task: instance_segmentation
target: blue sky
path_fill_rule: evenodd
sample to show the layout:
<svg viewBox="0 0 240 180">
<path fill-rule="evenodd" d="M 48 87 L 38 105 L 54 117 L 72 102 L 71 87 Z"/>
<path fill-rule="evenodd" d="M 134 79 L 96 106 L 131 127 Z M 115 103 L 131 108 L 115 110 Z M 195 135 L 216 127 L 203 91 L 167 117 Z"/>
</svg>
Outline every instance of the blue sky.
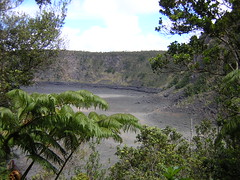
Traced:
<svg viewBox="0 0 240 180">
<path fill-rule="evenodd" d="M 155 31 L 155 27 L 158 25 L 158 21 L 160 16 L 159 11 L 158 0 L 83 0 L 72 0 L 71 4 L 68 7 L 68 12 L 64 26 L 62 30 L 63 37 L 66 39 L 66 49 L 74 50 L 102 52 L 117 51 L 130 51 L 153 50 L 166 50 L 170 42 L 177 40 L 181 42 L 186 42 L 190 36 L 178 37 L 180 36 L 172 36 L 160 33 Z M 30 13 L 35 10 L 33 0 L 25 0 L 21 7 L 21 9 Z"/>
</svg>

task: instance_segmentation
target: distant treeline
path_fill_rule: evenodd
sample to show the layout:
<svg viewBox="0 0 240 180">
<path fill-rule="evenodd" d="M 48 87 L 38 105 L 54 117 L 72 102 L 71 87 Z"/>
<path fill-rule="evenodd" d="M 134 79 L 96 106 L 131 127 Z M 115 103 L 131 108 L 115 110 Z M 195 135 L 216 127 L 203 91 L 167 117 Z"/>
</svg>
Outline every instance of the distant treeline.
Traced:
<svg viewBox="0 0 240 180">
<path fill-rule="evenodd" d="M 48 67 L 46 67 L 39 71 L 35 76 L 35 81 L 51 81 L 76 82 L 96 84 L 108 84 L 128 86 L 147 87 L 160 87 L 170 80 L 171 76 L 167 74 L 159 76 L 158 74 L 154 74 L 151 68 L 150 64 L 148 60 L 153 57 L 164 52 L 165 51 L 150 51 L 128 52 L 94 52 L 72 51 L 62 51 L 57 59 Z"/>
</svg>

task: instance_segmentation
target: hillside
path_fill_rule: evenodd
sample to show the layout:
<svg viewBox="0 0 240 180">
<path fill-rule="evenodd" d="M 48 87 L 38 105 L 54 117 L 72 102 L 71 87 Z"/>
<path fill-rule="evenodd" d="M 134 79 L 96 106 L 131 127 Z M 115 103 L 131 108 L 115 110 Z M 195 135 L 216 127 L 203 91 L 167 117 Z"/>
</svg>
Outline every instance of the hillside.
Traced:
<svg viewBox="0 0 240 180">
<path fill-rule="evenodd" d="M 96 84 L 110 84 L 127 86 L 150 87 L 160 87 L 165 84 L 168 80 L 168 76 L 166 74 L 161 76 L 153 73 L 148 60 L 149 58 L 154 57 L 158 54 L 164 52 L 160 51 L 152 51 L 130 52 L 93 52 L 71 51 L 62 51 L 57 59 L 51 66 L 46 68 L 42 71 L 38 72 L 35 79 L 37 81 L 61 81 L 76 82 Z"/>
</svg>

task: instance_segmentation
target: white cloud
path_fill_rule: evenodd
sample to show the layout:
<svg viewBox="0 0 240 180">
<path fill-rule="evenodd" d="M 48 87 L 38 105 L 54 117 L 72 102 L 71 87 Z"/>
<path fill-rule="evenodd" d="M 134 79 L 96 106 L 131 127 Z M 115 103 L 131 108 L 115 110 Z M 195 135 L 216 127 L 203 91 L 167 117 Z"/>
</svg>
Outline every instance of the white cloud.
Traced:
<svg viewBox="0 0 240 180">
<path fill-rule="evenodd" d="M 112 51 L 131 51 L 152 50 L 166 50 L 168 45 L 173 41 L 171 37 L 161 37 L 158 33 L 148 34 L 144 35 L 140 33 L 132 34 L 122 33 L 109 28 L 104 28 L 97 26 L 95 26 L 79 35 L 79 31 L 74 30 L 76 29 L 64 28 L 64 32 L 69 35 L 68 37 L 70 41 L 68 49 L 72 50 L 95 51 L 101 52 Z"/>
<path fill-rule="evenodd" d="M 63 36 L 67 41 L 67 49 L 72 50 L 95 51 L 129 51 L 152 50 L 165 50 L 169 44 L 173 40 L 154 31 L 154 27 L 157 26 L 157 22 L 153 26 L 151 32 L 147 32 L 141 28 L 143 20 L 140 27 L 140 16 L 148 16 L 155 14 L 155 18 L 159 16 L 158 12 L 159 8 L 158 4 L 158 0 L 85 0 L 72 0 L 71 4 L 68 7 L 68 13 L 66 19 L 66 24 L 63 28 Z M 25 4 L 22 9 L 33 14 L 31 10 L 35 9 L 28 7 L 33 4 Z"/>
<path fill-rule="evenodd" d="M 71 19 L 93 18 L 104 18 L 118 14 L 127 14 L 132 15 L 158 12 L 159 9 L 158 4 L 158 0 L 100 0 L 102 1 L 94 0 L 72 0 L 72 1 L 68 9 L 69 9 L 68 18 Z"/>
<path fill-rule="evenodd" d="M 158 12 L 158 0 L 103 0 L 99 1 L 93 0 L 84 0 L 86 1 L 73 0 L 72 4 L 70 5 L 68 14 L 67 19 L 74 20 L 79 23 L 79 29 L 75 29 L 64 26 L 63 33 L 68 35 L 69 41 L 69 49 L 74 50 L 99 51 L 126 51 L 149 50 L 159 50 L 166 49 L 166 43 L 170 43 L 167 39 L 161 38 L 158 33 L 152 31 L 152 33 L 147 33 L 142 31 L 139 24 L 139 19 L 138 15 L 154 13 Z M 86 29 L 82 33 L 81 28 L 81 19 L 90 20 L 100 20 L 105 24 L 102 26 L 98 26 L 94 25 Z"/>
</svg>

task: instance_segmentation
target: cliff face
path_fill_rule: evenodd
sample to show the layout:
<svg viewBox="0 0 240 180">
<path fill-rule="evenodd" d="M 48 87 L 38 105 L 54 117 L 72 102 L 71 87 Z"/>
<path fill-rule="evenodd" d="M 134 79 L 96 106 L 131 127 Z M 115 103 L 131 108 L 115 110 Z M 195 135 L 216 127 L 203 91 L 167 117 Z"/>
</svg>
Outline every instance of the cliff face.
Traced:
<svg viewBox="0 0 240 180">
<path fill-rule="evenodd" d="M 88 83 L 92 83 L 111 84 L 133 86 L 155 87 L 159 87 L 167 82 L 167 76 L 160 76 L 152 72 L 148 59 L 154 57 L 158 54 L 163 52 L 157 51 L 126 52 L 110 52 L 104 53 L 73 51 L 62 51 L 57 59 L 53 63 L 50 67 L 46 67 L 43 71 L 36 73 L 35 81 L 66 81 Z"/>
</svg>

